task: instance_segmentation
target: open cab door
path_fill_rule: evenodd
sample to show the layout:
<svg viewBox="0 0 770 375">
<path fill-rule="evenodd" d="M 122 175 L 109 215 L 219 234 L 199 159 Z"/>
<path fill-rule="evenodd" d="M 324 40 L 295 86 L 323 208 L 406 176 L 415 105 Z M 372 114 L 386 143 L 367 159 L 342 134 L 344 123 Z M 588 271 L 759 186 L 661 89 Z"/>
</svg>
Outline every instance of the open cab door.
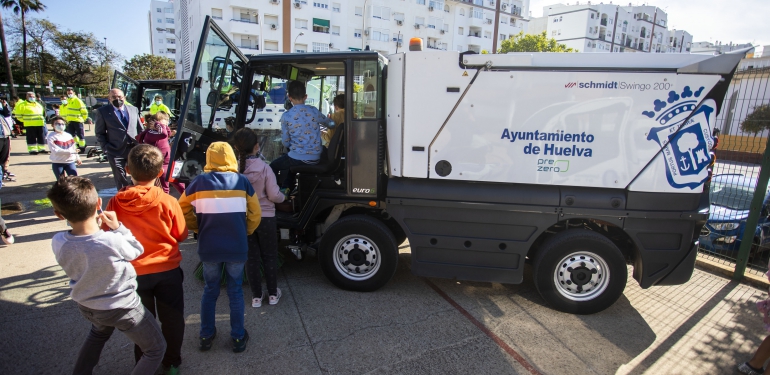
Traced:
<svg viewBox="0 0 770 375">
<path fill-rule="evenodd" d="M 121 72 L 116 70 L 114 73 L 111 89 L 121 89 L 124 93 L 125 99 L 128 104 L 141 108 L 141 103 L 139 99 L 139 83 L 135 80 L 127 76 Z"/>
<path fill-rule="evenodd" d="M 172 160 L 167 171 L 169 181 L 188 182 L 203 172 L 206 161 L 205 151 L 212 142 L 228 140 L 225 122 L 234 122 L 239 96 L 239 89 L 247 62 L 246 58 L 211 18 L 207 16 L 204 25 L 191 73 L 180 111 L 177 135 L 173 138 L 172 151 Z"/>
</svg>

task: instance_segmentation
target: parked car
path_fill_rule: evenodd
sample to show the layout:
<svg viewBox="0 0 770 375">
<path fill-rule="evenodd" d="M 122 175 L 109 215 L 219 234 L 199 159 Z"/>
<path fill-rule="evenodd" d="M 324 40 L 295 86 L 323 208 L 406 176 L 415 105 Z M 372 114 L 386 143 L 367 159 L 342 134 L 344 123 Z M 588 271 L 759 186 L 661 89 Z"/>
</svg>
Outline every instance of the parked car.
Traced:
<svg viewBox="0 0 770 375">
<path fill-rule="evenodd" d="M 745 228 L 746 221 L 749 215 L 751 203 L 757 183 L 757 178 L 745 176 L 741 174 L 721 174 L 713 177 L 711 182 L 710 199 L 711 204 L 709 218 L 700 235 L 700 247 L 704 250 L 725 255 L 737 256 Z M 770 249 L 770 195 L 766 191 L 763 206 L 755 232 L 751 253 L 752 256 Z"/>
</svg>

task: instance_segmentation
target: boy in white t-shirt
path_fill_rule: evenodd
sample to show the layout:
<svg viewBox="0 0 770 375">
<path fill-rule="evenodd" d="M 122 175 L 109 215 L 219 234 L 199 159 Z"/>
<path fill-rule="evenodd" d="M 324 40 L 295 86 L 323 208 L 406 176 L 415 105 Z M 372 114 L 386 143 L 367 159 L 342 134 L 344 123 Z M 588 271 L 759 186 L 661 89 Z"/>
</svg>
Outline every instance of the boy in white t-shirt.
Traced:
<svg viewBox="0 0 770 375">
<path fill-rule="evenodd" d="M 46 139 L 50 152 L 50 159 L 52 162 L 52 168 L 57 180 L 65 173 L 70 176 L 77 176 L 77 172 L 76 165 L 81 165 L 81 160 L 79 156 L 75 141 L 71 135 L 65 131 L 67 124 L 65 120 L 60 116 L 54 116 L 52 120 L 54 132 L 48 134 Z"/>
</svg>

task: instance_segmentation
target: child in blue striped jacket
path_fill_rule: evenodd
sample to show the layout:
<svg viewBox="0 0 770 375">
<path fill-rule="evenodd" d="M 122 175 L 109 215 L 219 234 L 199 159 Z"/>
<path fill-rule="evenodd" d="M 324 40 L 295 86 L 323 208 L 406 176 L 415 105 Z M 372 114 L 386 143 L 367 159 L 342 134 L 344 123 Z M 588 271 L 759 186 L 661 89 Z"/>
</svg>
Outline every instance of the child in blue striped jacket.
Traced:
<svg viewBox="0 0 770 375">
<path fill-rule="evenodd" d="M 203 265 L 203 275 L 205 284 L 201 306 L 200 350 L 205 351 L 210 349 L 216 336 L 215 317 L 216 302 L 219 294 L 223 267 L 227 283 L 227 292 L 230 302 L 230 322 L 234 353 L 243 352 L 250 337 L 244 327 L 244 304 L 242 288 L 244 265 L 248 256 L 248 238 L 259 225 L 261 218 L 261 210 L 258 198 L 249 180 L 238 172 L 237 159 L 231 146 L 224 142 L 214 142 L 209 147 L 206 153 L 205 173 L 198 176 L 188 185 L 179 200 L 188 228 L 198 232 L 198 253 Z"/>
</svg>

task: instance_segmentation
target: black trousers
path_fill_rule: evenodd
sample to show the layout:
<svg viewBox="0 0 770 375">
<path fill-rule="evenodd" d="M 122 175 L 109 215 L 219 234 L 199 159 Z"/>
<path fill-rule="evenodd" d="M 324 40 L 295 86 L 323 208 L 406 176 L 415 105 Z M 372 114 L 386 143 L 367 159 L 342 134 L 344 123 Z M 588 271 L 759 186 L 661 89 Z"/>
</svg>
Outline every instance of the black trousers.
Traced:
<svg viewBox="0 0 770 375">
<path fill-rule="evenodd" d="M 84 124 L 80 122 L 70 121 L 67 125 L 66 130 L 77 142 L 79 148 L 82 143 L 77 141 L 79 140 L 83 142 L 85 141 Z"/>
<path fill-rule="evenodd" d="M 269 295 L 277 295 L 277 244 L 278 240 L 277 235 L 277 221 L 275 217 L 262 217 L 259 225 L 253 234 L 248 237 L 249 246 L 248 259 L 246 263 L 246 270 L 250 287 L 252 292 L 253 298 L 262 298 L 262 286 L 261 268 L 264 264 L 264 272 Z"/>
<path fill-rule="evenodd" d="M 184 311 L 183 272 L 181 267 L 163 272 L 137 276 L 137 292 L 144 306 L 160 321 L 162 334 L 167 343 L 167 347 L 162 362 L 163 366 L 178 366 L 182 363 L 181 350 L 183 342 L 185 326 Z M 136 344 L 134 348 L 135 360 L 138 362 L 142 355 L 141 349 Z"/>
<path fill-rule="evenodd" d="M 129 186 L 133 184 L 129 177 L 127 176 L 125 167 L 127 163 L 127 155 L 118 157 L 107 154 L 107 158 L 111 168 L 116 186 L 119 192 L 123 187 Z"/>
<path fill-rule="evenodd" d="M 0 166 L 4 167 L 8 160 L 9 159 L 11 143 L 10 142 L 11 138 L 5 137 L 0 137 Z"/>
<path fill-rule="evenodd" d="M 28 148 L 28 152 L 36 152 L 34 153 L 45 151 L 46 142 L 45 135 L 45 131 L 44 126 L 25 126 L 26 137 L 26 141 Z"/>
</svg>

